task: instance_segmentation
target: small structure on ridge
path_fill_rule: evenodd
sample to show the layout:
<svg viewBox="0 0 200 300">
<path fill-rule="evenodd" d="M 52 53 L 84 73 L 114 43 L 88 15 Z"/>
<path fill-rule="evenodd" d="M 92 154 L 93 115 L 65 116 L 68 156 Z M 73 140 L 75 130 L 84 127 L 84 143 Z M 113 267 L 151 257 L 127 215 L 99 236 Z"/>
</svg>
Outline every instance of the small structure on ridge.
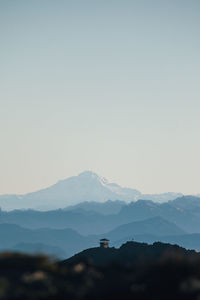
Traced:
<svg viewBox="0 0 200 300">
<path fill-rule="evenodd" d="M 109 248 L 109 240 L 105 238 L 101 239 L 100 240 L 100 248 Z"/>
</svg>

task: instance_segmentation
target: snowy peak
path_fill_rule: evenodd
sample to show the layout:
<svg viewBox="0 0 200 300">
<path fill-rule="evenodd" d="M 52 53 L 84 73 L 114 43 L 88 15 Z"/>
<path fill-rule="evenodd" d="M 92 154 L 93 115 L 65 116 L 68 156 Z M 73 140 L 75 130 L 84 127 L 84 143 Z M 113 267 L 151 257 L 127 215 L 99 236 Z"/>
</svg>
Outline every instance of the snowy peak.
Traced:
<svg viewBox="0 0 200 300">
<path fill-rule="evenodd" d="M 77 177 L 87 178 L 91 178 L 100 179 L 101 177 L 95 173 L 89 170 L 85 170 L 87 171 L 82 172 L 76 176 L 79 176 Z"/>
<path fill-rule="evenodd" d="M 91 171 L 84 171 L 78 175 L 59 181 L 55 184 L 47 188 L 31 193 L 21 196 L 20 198 L 16 195 L 0 196 L 0 207 L 6 210 L 28 208 L 44 210 L 64 208 L 70 205 L 73 205 L 87 201 L 88 202 L 96 201 L 97 202 L 105 202 L 108 200 L 118 200 L 128 202 L 135 201 L 139 199 L 144 199 L 147 195 L 143 195 L 137 190 L 130 188 L 125 188 L 115 183 L 110 183 L 106 178 L 102 177 Z M 169 201 L 170 193 L 166 195 L 148 195 L 148 200 L 149 199 L 161 199 L 165 198 L 165 201 Z M 176 194 L 173 194 L 173 199 L 176 199 Z"/>
<path fill-rule="evenodd" d="M 82 178 L 80 179 L 90 180 L 94 181 L 95 180 L 101 184 L 104 185 L 108 184 L 108 180 L 104 177 L 102 177 L 95 173 L 91 171 L 85 171 L 81 173 L 76 177 Z"/>
</svg>

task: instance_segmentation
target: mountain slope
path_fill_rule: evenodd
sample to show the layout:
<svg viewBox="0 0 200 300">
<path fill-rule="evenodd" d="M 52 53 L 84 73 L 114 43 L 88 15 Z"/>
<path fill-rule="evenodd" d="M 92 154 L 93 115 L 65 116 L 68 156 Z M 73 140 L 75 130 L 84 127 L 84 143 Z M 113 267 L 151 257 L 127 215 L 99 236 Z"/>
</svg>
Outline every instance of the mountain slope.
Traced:
<svg viewBox="0 0 200 300">
<path fill-rule="evenodd" d="M 90 247 L 95 244 L 92 238 L 83 237 L 72 229 L 54 229 L 46 228 L 34 230 L 27 229 L 14 224 L 0 224 L 0 250 L 16 249 L 23 250 L 24 247 L 30 249 L 32 243 L 32 249 L 37 248 L 37 245 L 42 244 L 44 247 L 49 246 L 49 250 L 56 247 L 58 249 L 62 250 L 70 256 L 79 251 L 80 251 L 89 246 Z"/>
<path fill-rule="evenodd" d="M 182 209 L 178 206 L 172 203 L 175 201 L 170 201 L 167 203 L 156 203 L 151 201 L 143 200 L 138 200 L 127 205 L 123 206 L 118 216 L 122 223 L 127 223 L 133 221 L 138 221 L 154 217 L 159 216 L 175 224 L 179 227 L 188 232 L 192 233 L 196 232 L 200 232 L 200 216 L 199 207 L 197 206 L 193 210 L 186 209 Z M 181 201 L 188 197 L 184 196 Z"/>
<path fill-rule="evenodd" d="M 174 224 L 167 221 L 158 216 L 158 217 L 151 218 L 146 220 L 134 222 L 122 225 L 107 233 L 103 235 L 112 240 L 115 240 L 120 239 L 124 237 L 128 238 L 129 236 L 129 239 L 134 238 L 135 235 L 144 234 L 150 234 L 158 236 L 177 235 L 184 234 L 185 232 Z"/>
<path fill-rule="evenodd" d="M 88 202 L 83 202 L 76 204 L 78 205 L 69 206 L 64 210 L 69 211 L 71 211 L 88 212 L 88 213 L 93 212 L 99 213 L 105 215 L 115 214 L 119 213 L 122 207 L 126 205 L 127 204 L 123 201 L 115 200 L 109 200 L 103 203 L 94 201 Z"/>
<path fill-rule="evenodd" d="M 108 200 L 119 200 L 128 202 L 147 197 L 147 196 L 143 195 L 137 190 L 129 188 L 124 188 L 114 183 L 110 183 L 104 178 L 90 171 L 86 171 L 76 176 L 74 176 L 64 180 L 62 180 L 47 188 L 31 193 L 23 195 L 0 195 L 0 207 L 5 210 L 28 208 L 34 209 L 45 210 L 64 208 L 70 205 L 74 205 L 81 202 L 88 201 L 104 202 Z M 147 195 L 151 199 L 159 199 L 163 201 L 174 199 L 182 194 L 168 193 L 167 194 Z"/>
<path fill-rule="evenodd" d="M 170 204 L 175 207 L 182 210 L 195 211 L 199 209 L 200 209 L 200 197 L 189 195 L 187 196 L 185 196 L 179 197 L 173 200 Z"/>
<path fill-rule="evenodd" d="M 58 229 L 71 228 L 77 231 L 81 234 L 87 235 L 88 234 L 101 234 L 101 233 L 112 229 L 116 226 L 119 225 L 117 215 L 106 216 L 95 213 L 85 213 L 77 212 L 76 210 L 72 211 L 66 211 L 61 209 L 59 210 L 45 211 L 45 212 L 30 210 L 15 210 L 10 212 L 6 212 L 2 211 L 0 217 L 0 223 L 8 223 L 17 224 L 23 227 L 32 229 L 47 228 L 53 228 Z"/>
</svg>

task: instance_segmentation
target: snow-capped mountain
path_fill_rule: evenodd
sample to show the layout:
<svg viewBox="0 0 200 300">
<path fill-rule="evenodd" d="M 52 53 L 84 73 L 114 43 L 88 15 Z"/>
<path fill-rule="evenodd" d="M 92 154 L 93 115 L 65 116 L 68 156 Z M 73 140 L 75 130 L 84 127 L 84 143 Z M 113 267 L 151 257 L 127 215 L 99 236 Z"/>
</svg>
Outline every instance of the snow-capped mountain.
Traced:
<svg viewBox="0 0 200 300">
<path fill-rule="evenodd" d="M 4 195 L 0 196 L 0 207 L 5 210 L 19 209 L 24 208 L 29 208 L 45 210 L 60 208 L 86 201 L 91 201 L 104 202 L 108 200 L 120 200 L 128 202 L 140 199 L 147 196 L 141 194 L 138 190 L 122 187 L 114 183 L 110 183 L 104 178 L 90 171 L 86 171 L 75 176 L 59 181 L 55 184 L 47 188 L 31 193 L 23 195 Z M 165 201 L 174 199 L 182 194 L 168 193 L 166 194 L 161 194 L 160 199 Z M 148 195 L 148 199 L 154 200 L 154 197 L 159 200 L 159 195 Z"/>
</svg>

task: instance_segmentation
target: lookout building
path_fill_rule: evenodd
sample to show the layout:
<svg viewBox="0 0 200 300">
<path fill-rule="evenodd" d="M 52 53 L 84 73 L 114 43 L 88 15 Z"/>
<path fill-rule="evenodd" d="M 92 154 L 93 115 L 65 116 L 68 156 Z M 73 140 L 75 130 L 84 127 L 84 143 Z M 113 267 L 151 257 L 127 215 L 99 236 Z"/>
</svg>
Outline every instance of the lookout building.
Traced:
<svg viewBox="0 0 200 300">
<path fill-rule="evenodd" d="M 100 248 L 109 248 L 109 240 L 105 238 L 101 239 L 100 240 Z"/>
</svg>

